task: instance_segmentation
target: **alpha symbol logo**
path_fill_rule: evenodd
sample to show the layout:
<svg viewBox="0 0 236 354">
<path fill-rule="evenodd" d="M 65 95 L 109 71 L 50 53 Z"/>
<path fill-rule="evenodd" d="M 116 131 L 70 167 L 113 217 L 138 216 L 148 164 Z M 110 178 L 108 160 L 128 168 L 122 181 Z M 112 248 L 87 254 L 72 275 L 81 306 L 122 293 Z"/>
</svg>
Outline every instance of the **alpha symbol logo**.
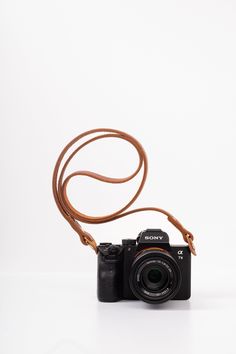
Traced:
<svg viewBox="0 0 236 354">
<path fill-rule="evenodd" d="M 162 240 L 163 238 L 163 236 L 155 236 L 151 235 L 149 236 L 145 236 L 145 240 Z"/>
<path fill-rule="evenodd" d="M 178 258 L 179 260 L 183 260 L 183 250 L 178 250 L 177 254 L 178 252 Z"/>
</svg>

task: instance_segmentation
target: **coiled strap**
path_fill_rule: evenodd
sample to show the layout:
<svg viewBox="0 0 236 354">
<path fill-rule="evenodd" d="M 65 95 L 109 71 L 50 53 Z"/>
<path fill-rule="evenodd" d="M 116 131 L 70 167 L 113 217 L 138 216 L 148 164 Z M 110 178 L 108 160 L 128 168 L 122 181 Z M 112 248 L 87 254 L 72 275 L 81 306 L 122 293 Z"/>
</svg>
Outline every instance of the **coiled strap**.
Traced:
<svg viewBox="0 0 236 354">
<path fill-rule="evenodd" d="M 90 245 L 97 253 L 97 245 L 93 237 L 80 226 L 79 222 L 91 224 L 97 224 L 112 221 L 137 212 L 148 211 L 155 211 L 165 214 L 170 222 L 182 233 L 184 241 L 188 244 L 191 251 L 196 256 L 195 248 L 193 244 L 193 235 L 181 225 L 179 221 L 168 212 L 160 208 L 150 207 L 139 208 L 126 211 L 134 202 L 140 194 L 146 181 L 148 166 L 146 153 L 140 143 L 133 137 L 124 132 L 114 129 L 100 128 L 84 132 L 76 137 L 70 142 L 66 146 L 62 151 L 57 161 L 54 169 L 52 182 L 53 188 L 53 192 L 56 203 L 60 211 L 64 217 L 78 234 L 82 243 L 85 245 Z M 70 202 L 67 195 L 67 185 L 72 178 L 78 176 L 86 176 L 107 183 L 124 183 L 132 179 L 138 174 L 143 166 L 143 176 L 141 182 L 137 191 L 130 201 L 122 208 L 111 214 L 97 217 L 85 215 L 74 208 Z M 129 142 L 136 150 L 139 156 L 139 163 L 137 168 L 134 173 L 127 177 L 121 178 L 112 178 L 98 174 L 94 172 L 83 170 L 76 171 L 64 177 L 66 169 L 69 163 L 75 155 L 77 153 L 88 144 L 103 138 L 118 138 Z M 98 132 L 98 135 L 92 137 L 75 148 L 73 152 L 72 151 L 66 159 L 65 156 L 69 149 L 81 139 L 90 135 L 93 135 Z M 65 157 L 65 162 L 61 162 Z"/>
</svg>

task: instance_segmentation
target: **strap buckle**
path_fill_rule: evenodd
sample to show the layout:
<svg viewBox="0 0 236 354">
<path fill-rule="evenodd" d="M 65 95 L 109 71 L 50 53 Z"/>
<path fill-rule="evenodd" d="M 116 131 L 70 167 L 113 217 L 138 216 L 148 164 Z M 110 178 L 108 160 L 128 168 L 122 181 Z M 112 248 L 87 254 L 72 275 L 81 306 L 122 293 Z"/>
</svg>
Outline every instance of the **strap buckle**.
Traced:
<svg viewBox="0 0 236 354">
<path fill-rule="evenodd" d="M 82 228 L 78 222 L 78 221 L 70 217 L 68 220 L 71 225 L 75 231 L 76 231 L 79 236 L 81 241 L 84 245 L 88 245 L 97 253 L 98 251 L 96 242 L 92 236 L 91 234 L 84 230 Z"/>
<path fill-rule="evenodd" d="M 187 243 L 188 243 L 191 253 L 196 256 L 196 251 L 195 247 L 193 243 L 194 237 L 192 233 L 185 229 L 181 223 L 174 217 L 172 215 L 168 215 L 168 220 L 182 233 L 184 241 Z"/>
<path fill-rule="evenodd" d="M 97 247 L 96 241 L 94 239 L 91 234 L 86 231 L 82 230 L 82 236 L 81 236 L 84 242 L 82 242 L 86 245 L 89 245 L 96 253 L 98 252 Z"/>
<path fill-rule="evenodd" d="M 185 241 L 188 243 L 189 247 L 190 250 L 192 254 L 196 256 L 196 250 L 193 242 L 194 238 L 192 234 L 192 232 L 191 234 L 188 230 L 187 233 L 185 235 Z"/>
</svg>

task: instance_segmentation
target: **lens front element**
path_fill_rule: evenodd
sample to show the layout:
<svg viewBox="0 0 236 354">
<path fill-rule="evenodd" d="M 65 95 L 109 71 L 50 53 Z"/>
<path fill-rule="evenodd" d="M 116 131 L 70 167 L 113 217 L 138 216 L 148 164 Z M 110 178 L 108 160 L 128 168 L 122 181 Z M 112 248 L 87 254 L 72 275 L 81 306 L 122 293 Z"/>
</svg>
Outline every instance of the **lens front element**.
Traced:
<svg viewBox="0 0 236 354">
<path fill-rule="evenodd" d="M 152 283 L 159 283 L 163 276 L 159 269 L 157 268 L 153 268 L 155 269 L 151 269 L 148 273 L 148 280 Z"/>
<path fill-rule="evenodd" d="M 143 286 L 147 288 L 147 290 L 149 290 L 153 291 L 162 289 L 166 284 L 168 280 L 168 274 L 166 270 L 160 265 L 154 265 L 150 264 L 145 267 L 144 268 L 141 275 L 142 279 Z"/>
</svg>

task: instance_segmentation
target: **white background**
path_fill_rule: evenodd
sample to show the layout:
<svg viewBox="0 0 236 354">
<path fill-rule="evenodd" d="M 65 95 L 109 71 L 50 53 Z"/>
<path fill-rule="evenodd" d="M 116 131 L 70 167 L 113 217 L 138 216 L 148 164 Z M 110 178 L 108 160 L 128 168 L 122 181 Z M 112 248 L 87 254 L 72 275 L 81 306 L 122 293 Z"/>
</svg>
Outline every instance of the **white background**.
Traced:
<svg viewBox="0 0 236 354">
<path fill-rule="evenodd" d="M 236 310 L 235 255 L 235 212 L 236 84 L 236 5 L 233 0 L 175 1 L 52 1 L 2 0 L 0 14 L 1 43 L 0 50 L 1 171 L 0 324 L 0 354 L 72 354 L 137 352 L 194 353 L 205 352 L 235 354 L 234 338 Z M 195 235 L 198 256 L 193 259 L 192 280 L 192 298 L 188 301 L 172 301 L 154 308 L 140 302 L 98 303 L 96 297 L 96 257 L 90 249 L 82 246 L 76 235 L 57 210 L 51 193 L 51 179 L 53 167 L 59 152 L 69 140 L 83 131 L 98 127 L 109 127 L 126 131 L 141 141 L 149 157 L 149 175 L 144 191 L 134 206 L 158 206 L 167 209 L 182 221 Z M 70 186 L 70 194 L 74 203 L 80 210 L 93 215 L 114 211 L 128 200 L 137 187 L 138 178 L 125 186 L 107 185 L 82 178 Z M 74 163 L 73 169 L 89 169 L 115 177 L 126 176 L 134 170 L 137 159 L 134 151 L 125 143 L 110 140 L 89 146 Z M 139 231 L 148 227 L 160 227 L 168 232 L 173 243 L 182 241 L 179 233 L 160 215 L 143 213 L 108 224 L 83 226 L 99 241 L 113 241 L 119 243 L 123 237 L 135 237 Z"/>
</svg>

